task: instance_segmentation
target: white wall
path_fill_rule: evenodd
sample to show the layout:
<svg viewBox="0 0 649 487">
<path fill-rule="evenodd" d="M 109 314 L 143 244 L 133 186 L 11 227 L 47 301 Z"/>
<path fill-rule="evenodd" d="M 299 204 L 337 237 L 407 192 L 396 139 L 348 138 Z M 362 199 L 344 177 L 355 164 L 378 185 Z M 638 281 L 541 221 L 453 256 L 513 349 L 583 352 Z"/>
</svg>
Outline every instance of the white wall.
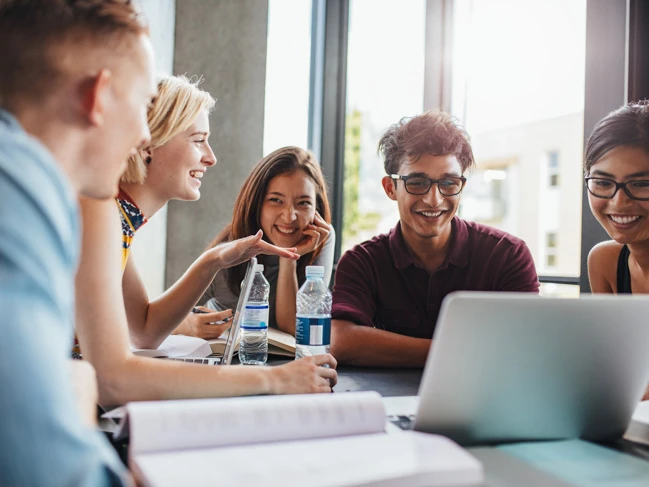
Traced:
<svg viewBox="0 0 649 487">
<path fill-rule="evenodd" d="M 526 241 L 533 255 L 538 272 L 569 276 L 578 276 L 580 267 L 581 217 L 581 203 L 583 183 L 582 161 L 583 147 L 583 111 L 550 119 L 537 121 L 477 134 L 472 136 L 472 145 L 478 168 L 482 161 L 513 160 L 517 163 L 508 167 L 517 169 L 511 174 L 512 188 L 518 188 L 519 192 L 508 195 L 509 209 L 515 209 L 516 219 L 508 220 L 507 230 Z M 544 259 L 545 253 L 544 244 L 546 231 L 558 231 L 557 259 L 559 264 L 551 271 L 545 268 Z M 547 188 L 547 155 L 549 151 L 559 151 L 559 188 Z M 473 183 L 469 177 L 468 185 Z"/>
<path fill-rule="evenodd" d="M 151 298 L 158 296 L 163 292 L 164 288 L 166 245 L 167 219 L 167 207 L 165 206 L 145 225 L 138 231 L 132 247 L 132 257 L 137 262 L 137 266 L 148 293 Z M 175 26 L 175 0 L 140 0 L 140 6 L 148 21 L 156 55 L 156 70 L 159 75 L 167 75 L 172 73 L 173 65 Z"/>
</svg>

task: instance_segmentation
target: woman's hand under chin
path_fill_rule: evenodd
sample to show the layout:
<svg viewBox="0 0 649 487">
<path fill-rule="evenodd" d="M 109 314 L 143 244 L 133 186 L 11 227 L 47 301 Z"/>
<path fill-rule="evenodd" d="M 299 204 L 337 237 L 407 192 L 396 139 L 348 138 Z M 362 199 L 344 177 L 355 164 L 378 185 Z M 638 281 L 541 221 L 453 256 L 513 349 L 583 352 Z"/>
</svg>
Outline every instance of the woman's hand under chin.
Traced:
<svg viewBox="0 0 649 487">
<path fill-rule="evenodd" d="M 326 242 L 331 231 L 330 225 L 316 212 L 312 223 L 308 224 L 306 228 L 301 231 L 305 235 L 296 245 L 296 252 L 301 256 L 312 252 Z"/>
</svg>

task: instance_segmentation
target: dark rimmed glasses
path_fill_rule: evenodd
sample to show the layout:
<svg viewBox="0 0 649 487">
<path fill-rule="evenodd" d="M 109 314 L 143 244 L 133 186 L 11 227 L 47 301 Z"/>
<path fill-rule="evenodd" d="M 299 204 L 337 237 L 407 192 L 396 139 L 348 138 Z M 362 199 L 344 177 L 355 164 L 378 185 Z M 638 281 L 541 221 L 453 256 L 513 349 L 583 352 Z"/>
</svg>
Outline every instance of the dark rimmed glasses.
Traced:
<svg viewBox="0 0 649 487">
<path fill-rule="evenodd" d="M 608 178 L 590 177 L 585 177 L 586 186 L 591 195 L 599 198 L 612 199 L 617 193 L 622 188 L 628 197 L 635 200 L 645 201 L 649 201 L 649 180 L 634 180 L 621 183 Z"/>
<path fill-rule="evenodd" d="M 410 194 L 415 195 L 423 195 L 427 193 L 435 183 L 441 195 L 446 196 L 454 196 L 460 194 L 466 182 L 465 176 L 455 177 L 447 177 L 439 179 L 432 179 L 422 176 L 404 176 L 391 173 L 390 177 L 394 180 L 403 180 L 406 191 Z"/>
</svg>

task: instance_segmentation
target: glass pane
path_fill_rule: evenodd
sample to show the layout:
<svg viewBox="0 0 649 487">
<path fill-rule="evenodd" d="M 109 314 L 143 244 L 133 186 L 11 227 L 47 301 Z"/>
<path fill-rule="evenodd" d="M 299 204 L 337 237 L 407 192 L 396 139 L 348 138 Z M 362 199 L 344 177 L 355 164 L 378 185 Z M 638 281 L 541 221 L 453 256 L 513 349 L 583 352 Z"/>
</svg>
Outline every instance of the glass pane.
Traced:
<svg viewBox="0 0 649 487">
<path fill-rule="evenodd" d="M 580 294 L 580 287 L 577 285 L 567 284 L 545 283 L 541 283 L 540 288 L 540 296 L 550 297 L 573 298 L 578 298 Z"/>
<path fill-rule="evenodd" d="M 546 0 L 535 2 L 515 0 L 455 0 L 453 27 L 452 111 L 465 125 L 471 137 L 478 170 L 468 176 L 460 209 L 460 217 L 501 228 L 525 240 L 532 252 L 539 274 L 548 275 L 579 276 L 580 269 L 581 210 L 585 57 L 586 0 Z"/>
<path fill-rule="evenodd" d="M 263 150 L 265 155 L 278 148 L 289 145 L 294 145 L 306 148 L 308 140 L 308 122 L 311 45 L 311 2 L 304 0 L 269 0 L 268 36 L 267 41 L 266 76 L 264 133 Z"/>
<path fill-rule="evenodd" d="M 425 28 L 425 0 L 351 0 L 350 5 L 347 75 L 347 94 L 345 160 L 344 206 L 342 252 L 356 244 L 389 230 L 399 219 L 396 203 L 385 196 L 380 180 L 385 174 L 382 160 L 377 153 L 378 140 L 386 128 L 403 117 L 415 115 L 423 111 Z"/>
</svg>

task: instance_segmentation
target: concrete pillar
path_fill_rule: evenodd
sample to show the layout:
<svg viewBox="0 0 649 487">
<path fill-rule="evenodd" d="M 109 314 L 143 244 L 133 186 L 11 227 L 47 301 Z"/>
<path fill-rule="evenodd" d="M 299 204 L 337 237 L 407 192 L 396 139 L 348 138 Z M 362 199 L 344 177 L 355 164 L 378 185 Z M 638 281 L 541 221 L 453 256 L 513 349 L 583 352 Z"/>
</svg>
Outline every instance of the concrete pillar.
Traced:
<svg viewBox="0 0 649 487">
<path fill-rule="evenodd" d="M 168 206 L 167 231 L 166 286 L 173 284 L 196 258 L 210 241 L 231 219 L 234 200 L 251 168 L 262 157 L 268 9 L 268 0 L 176 0 L 176 20 L 174 66 L 174 74 L 201 75 L 205 78 L 202 86 L 218 100 L 211 118 L 211 143 L 218 160 L 217 165 L 206 172 L 201 188 L 201 199 L 196 202 L 171 201 Z"/>
<path fill-rule="evenodd" d="M 167 208 L 164 207 L 145 225 L 138 231 L 132 247 L 132 257 L 135 261 L 148 293 L 151 298 L 155 298 L 164 291 L 166 238 L 167 230 Z M 156 74 L 165 75 L 171 74 L 173 68 L 175 17 L 175 0 L 140 0 L 139 5 L 150 26 L 150 35 L 155 50 Z"/>
</svg>

